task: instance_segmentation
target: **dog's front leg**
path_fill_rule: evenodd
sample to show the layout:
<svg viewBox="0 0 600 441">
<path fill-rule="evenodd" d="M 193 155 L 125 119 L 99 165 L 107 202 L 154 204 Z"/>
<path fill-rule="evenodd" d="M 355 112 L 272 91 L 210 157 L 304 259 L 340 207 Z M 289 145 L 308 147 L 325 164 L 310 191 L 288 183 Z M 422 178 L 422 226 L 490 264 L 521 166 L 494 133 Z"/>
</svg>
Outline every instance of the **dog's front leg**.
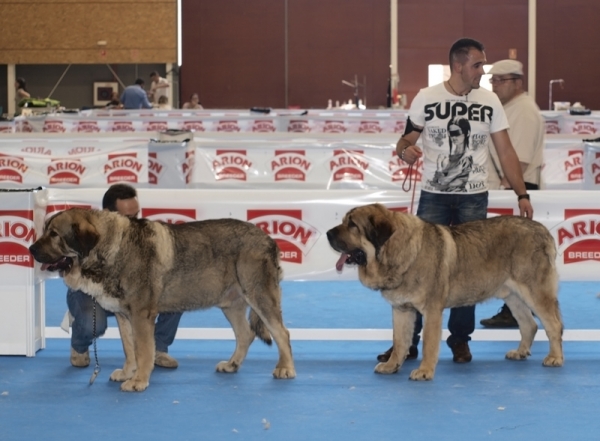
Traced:
<svg viewBox="0 0 600 441">
<path fill-rule="evenodd" d="M 125 362 L 122 369 L 117 369 L 111 374 L 110 379 L 112 381 L 122 382 L 132 378 L 136 370 L 137 365 L 134 351 L 132 331 L 131 324 L 128 318 L 124 315 L 120 313 L 115 313 L 122 342 L 125 358 Z"/>
<path fill-rule="evenodd" d="M 409 349 L 414 330 L 414 326 L 416 318 L 416 311 L 412 308 L 398 306 L 392 307 L 393 317 L 393 350 L 387 362 L 377 364 L 375 368 L 375 373 L 386 374 L 390 374 L 395 373 L 399 370 L 405 359 Z"/>
<path fill-rule="evenodd" d="M 409 378 L 412 380 L 431 380 L 433 379 L 439 355 L 439 350 L 441 338 L 442 326 L 442 318 L 443 308 L 430 307 L 423 315 L 424 320 L 423 337 L 423 357 L 419 368 L 412 371 Z"/>
<path fill-rule="evenodd" d="M 143 391 L 148 387 L 150 375 L 154 367 L 155 351 L 155 340 L 154 336 L 156 313 L 152 313 L 146 310 L 140 311 L 132 311 L 130 317 L 133 341 L 134 356 L 137 364 L 137 368 L 132 378 L 125 381 L 121 386 L 121 390 L 126 391 Z"/>
</svg>

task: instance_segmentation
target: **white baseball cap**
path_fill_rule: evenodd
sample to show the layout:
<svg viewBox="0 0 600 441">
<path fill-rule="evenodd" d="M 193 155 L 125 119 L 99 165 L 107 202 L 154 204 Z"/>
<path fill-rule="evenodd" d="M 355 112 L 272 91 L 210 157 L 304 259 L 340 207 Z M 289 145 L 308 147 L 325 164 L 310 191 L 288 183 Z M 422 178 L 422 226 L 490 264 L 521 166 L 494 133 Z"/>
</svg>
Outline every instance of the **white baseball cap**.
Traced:
<svg viewBox="0 0 600 441">
<path fill-rule="evenodd" d="M 522 63 L 516 60 L 510 59 L 506 59 L 497 62 L 493 64 L 491 69 L 489 70 L 488 74 L 495 75 L 505 75 L 510 74 L 519 75 L 523 75 L 523 67 Z"/>
</svg>

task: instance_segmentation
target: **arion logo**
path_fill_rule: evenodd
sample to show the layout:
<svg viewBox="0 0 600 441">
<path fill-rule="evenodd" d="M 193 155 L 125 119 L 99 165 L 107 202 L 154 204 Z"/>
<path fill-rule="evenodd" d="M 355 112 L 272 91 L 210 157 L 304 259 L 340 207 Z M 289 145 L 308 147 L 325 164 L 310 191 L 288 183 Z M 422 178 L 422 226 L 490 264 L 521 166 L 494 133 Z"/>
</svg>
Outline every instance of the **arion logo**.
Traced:
<svg viewBox="0 0 600 441">
<path fill-rule="evenodd" d="M 565 209 L 565 220 L 550 231 L 555 235 L 558 246 L 558 255 L 562 256 L 564 264 L 569 264 L 591 260 L 600 261 L 600 209 Z"/>
<path fill-rule="evenodd" d="M 215 159 L 212 162 L 212 168 L 216 180 L 236 180 L 247 181 L 247 173 L 252 166 L 252 162 L 247 158 L 245 150 L 217 150 Z"/>
<path fill-rule="evenodd" d="M 422 181 L 422 173 L 423 161 L 419 159 L 411 169 L 409 164 L 404 161 L 397 155 L 395 151 L 391 151 L 392 158 L 388 161 L 388 170 L 391 176 L 391 181 L 395 183 L 402 183 L 409 178 L 411 179 L 413 183 Z"/>
<path fill-rule="evenodd" d="M 34 262 L 28 248 L 36 239 L 33 221 L 33 210 L 2 210 L 0 213 L 0 265 L 5 264 L 20 266 L 29 268 L 33 268 Z"/>
<path fill-rule="evenodd" d="M 318 230 L 302 220 L 302 210 L 275 209 L 263 210 L 258 209 L 256 210 L 248 210 L 247 215 L 247 220 L 254 224 L 274 239 L 280 250 L 280 257 L 282 261 L 298 264 L 302 264 L 303 260 L 303 256 L 307 255 L 318 239 L 320 235 Z"/>
<path fill-rule="evenodd" d="M 103 171 L 108 183 L 123 182 L 139 182 L 139 175 L 145 167 L 137 158 L 137 153 L 124 153 L 122 154 L 110 154 L 107 161 L 103 167 Z"/>
<path fill-rule="evenodd" d="M 300 181 L 306 181 L 306 173 L 311 169 L 312 165 L 310 161 L 306 158 L 304 150 L 275 150 L 275 156 L 271 161 L 270 165 L 275 181 L 293 180 Z"/>
<path fill-rule="evenodd" d="M 68 184 L 79 185 L 86 171 L 86 168 L 80 160 L 76 159 L 56 159 L 51 161 L 47 168 L 47 173 L 49 180 L 49 184 Z"/>
<path fill-rule="evenodd" d="M 337 121 L 330 120 L 326 121 L 323 127 L 323 132 L 328 133 L 345 133 L 347 130 L 345 125 L 343 121 Z"/>
<path fill-rule="evenodd" d="M 23 158 L 19 157 L 2 154 L 0 152 L 0 182 L 9 182 L 22 183 L 24 176 L 27 172 L 29 168 L 25 162 Z"/>
<path fill-rule="evenodd" d="M 148 176 L 149 184 L 153 185 L 157 185 L 160 178 L 164 173 L 166 166 L 159 160 L 156 152 L 148 152 L 149 159 L 148 168 L 149 168 L 149 172 Z"/>
<path fill-rule="evenodd" d="M 379 121 L 361 121 L 359 125 L 359 130 L 358 128 L 359 133 L 381 133 L 382 131 Z"/>
<path fill-rule="evenodd" d="M 309 124 L 307 120 L 290 120 L 288 126 L 288 132 L 305 133 L 307 133 L 311 131 Z"/>
<path fill-rule="evenodd" d="M 569 182 L 577 181 L 581 181 L 583 178 L 583 150 L 569 150 L 568 153 L 568 157 L 564 164 L 564 169 L 567 174 Z"/>
<path fill-rule="evenodd" d="M 365 158 L 362 150 L 347 150 L 333 150 L 333 156 L 329 162 L 329 169 L 333 176 L 333 181 L 364 181 L 364 172 L 369 168 L 369 163 Z"/>
</svg>

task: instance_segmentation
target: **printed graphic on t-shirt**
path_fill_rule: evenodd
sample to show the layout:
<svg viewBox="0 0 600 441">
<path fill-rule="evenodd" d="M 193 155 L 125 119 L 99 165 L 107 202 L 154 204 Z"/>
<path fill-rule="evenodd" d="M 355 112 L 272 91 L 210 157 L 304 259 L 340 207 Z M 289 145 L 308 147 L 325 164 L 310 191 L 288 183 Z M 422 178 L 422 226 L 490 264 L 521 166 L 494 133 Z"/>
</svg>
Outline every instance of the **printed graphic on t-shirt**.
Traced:
<svg viewBox="0 0 600 441">
<path fill-rule="evenodd" d="M 436 145 L 443 148 L 444 142 L 448 137 L 448 151 L 437 155 L 436 168 L 432 179 L 427 180 L 427 184 L 439 192 L 465 192 L 483 188 L 485 184 L 482 179 L 476 179 L 476 175 L 483 175 L 485 171 L 484 165 L 475 162 L 473 153 L 487 146 L 488 135 L 483 134 L 471 135 L 471 122 L 462 116 L 451 119 L 448 124 L 447 128 L 429 127 L 427 133 Z"/>
</svg>

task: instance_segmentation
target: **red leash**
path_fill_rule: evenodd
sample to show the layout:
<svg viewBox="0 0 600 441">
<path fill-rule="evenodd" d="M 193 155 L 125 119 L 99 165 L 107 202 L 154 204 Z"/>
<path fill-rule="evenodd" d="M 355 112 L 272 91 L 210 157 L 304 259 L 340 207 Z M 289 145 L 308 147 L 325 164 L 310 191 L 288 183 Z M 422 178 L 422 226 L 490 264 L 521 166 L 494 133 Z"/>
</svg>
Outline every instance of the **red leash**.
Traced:
<svg viewBox="0 0 600 441">
<path fill-rule="evenodd" d="M 412 188 L 412 194 L 409 212 L 413 214 L 414 203 L 416 190 L 416 172 L 414 177 L 413 174 L 413 166 L 411 163 L 408 168 L 408 172 L 405 176 L 402 186 L 403 191 L 408 193 Z M 408 185 L 406 184 L 408 180 Z"/>
</svg>

